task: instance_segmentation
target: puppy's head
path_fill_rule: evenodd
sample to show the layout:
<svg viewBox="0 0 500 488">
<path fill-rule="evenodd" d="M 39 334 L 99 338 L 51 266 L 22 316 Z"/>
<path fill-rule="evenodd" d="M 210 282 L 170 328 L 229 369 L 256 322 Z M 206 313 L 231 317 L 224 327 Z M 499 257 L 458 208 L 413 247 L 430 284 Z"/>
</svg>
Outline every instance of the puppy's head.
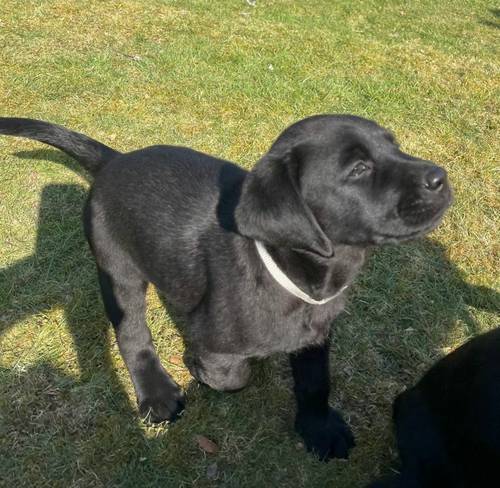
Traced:
<svg viewBox="0 0 500 488">
<path fill-rule="evenodd" d="M 249 175 L 244 185 L 236 216 L 240 232 L 245 235 L 275 245 L 310 251 L 325 256 L 331 256 L 335 244 L 367 245 L 400 242 L 422 236 L 436 227 L 451 202 L 451 192 L 445 170 L 430 162 L 408 155 L 400 150 L 391 133 L 372 121 L 353 116 L 341 115 L 321 115 L 302 120 L 285 130 Z"/>
</svg>

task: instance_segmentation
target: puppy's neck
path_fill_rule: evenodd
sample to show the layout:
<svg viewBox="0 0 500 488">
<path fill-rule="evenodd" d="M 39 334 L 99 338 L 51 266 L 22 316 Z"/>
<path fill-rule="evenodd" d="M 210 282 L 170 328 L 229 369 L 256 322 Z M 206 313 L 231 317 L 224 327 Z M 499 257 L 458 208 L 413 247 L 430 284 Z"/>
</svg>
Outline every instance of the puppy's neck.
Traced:
<svg viewBox="0 0 500 488">
<path fill-rule="evenodd" d="M 283 272 L 301 289 L 310 295 L 313 299 L 319 300 L 337 293 L 344 287 L 351 284 L 363 264 L 365 255 L 365 249 L 358 246 L 339 245 L 335 247 L 333 257 L 325 258 L 312 253 L 293 250 L 289 248 L 266 246 L 267 250 Z"/>
</svg>

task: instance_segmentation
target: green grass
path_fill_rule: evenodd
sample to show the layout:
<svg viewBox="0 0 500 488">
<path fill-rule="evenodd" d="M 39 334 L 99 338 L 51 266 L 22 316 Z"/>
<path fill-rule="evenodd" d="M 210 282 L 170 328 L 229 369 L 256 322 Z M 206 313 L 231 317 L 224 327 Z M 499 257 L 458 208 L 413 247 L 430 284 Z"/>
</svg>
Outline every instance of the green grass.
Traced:
<svg viewBox="0 0 500 488">
<path fill-rule="evenodd" d="M 304 452 L 293 432 L 293 401 L 286 357 L 278 356 L 256 364 L 251 385 L 241 393 L 226 396 L 197 386 L 179 361 L 184 345 L 154 291 L 150 289 L 148 318 L 162 360 L 188 394 L 188 407 L 182 419 L 172 426 L 148 427 L 138 420 L 131 384 L 101 307 L 93 263 L 83 237 L 79 216 L 89 183 L 66 156 L 31 141 L 0 138 L 0 347 L 0 487 L 325 487 L 358 488 L 380 473 L 388 471 L 395 458 L 390 426 L 390 402 L 399 391 L 413 383 L 432 362 L 470 337 L 498 325 L 499 296 L 498 281 L 499 244 L 498 153 L 500 67 L 497 50 L 500 21 L 490 2 L 465 0 L 451 2 L 351 0 L 275 1 L 258 0 L 254 8 L 243 0 L 124 0 L 120 1 L 4 0 L 0 6 L 0 114 L 42 118 L 83 132 L 123 151 L 158 143 L 185 145 L 251 166 L 288 124 L 313 113 L 348 112 L 372 118 L 393 129 L 405 150 L 439 162 L 448 169 L 457 200 L 440 228 L 424 241 L 377 250 L 353 290 L 348 311 L 335 325 L 332 365 L 334 388 L 332 403 L 342 409 L 356 433 L 358 445 L 348 462 L 321 463 Z M 199 450 L 193 438 L 199 434 L 214 440 L 221 450 L 213 456 Z M 209 466 L 216 462 L 218 479 L 211 479 Z"/>
</svg>

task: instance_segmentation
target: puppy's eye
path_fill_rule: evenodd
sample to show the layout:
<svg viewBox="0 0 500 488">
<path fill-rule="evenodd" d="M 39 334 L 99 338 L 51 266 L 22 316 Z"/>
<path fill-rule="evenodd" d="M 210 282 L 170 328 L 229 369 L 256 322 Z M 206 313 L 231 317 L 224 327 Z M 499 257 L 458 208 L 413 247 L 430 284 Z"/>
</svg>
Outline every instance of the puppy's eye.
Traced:
<svg viewBox="0 0 500 488">
<path fill-rule="evenodd" d="M 370 166 L 366 163 L 362 161 L 359 161 L 354 167 L 349 174 L 349 177 L 354 178 L 361 177 L 364 173 L 365 174 L 371 170 Z"/>
</svg>

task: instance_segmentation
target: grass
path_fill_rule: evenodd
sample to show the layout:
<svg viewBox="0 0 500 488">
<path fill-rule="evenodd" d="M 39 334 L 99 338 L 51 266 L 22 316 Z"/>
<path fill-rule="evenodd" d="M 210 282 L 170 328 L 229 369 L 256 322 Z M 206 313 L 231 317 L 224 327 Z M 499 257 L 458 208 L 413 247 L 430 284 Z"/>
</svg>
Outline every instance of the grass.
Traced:
<svg viewBox="0 0 500 488">
<path fill-rule="evenodd" d="M 499 298 L 498 267 L 499 258 L 498 143 L 499 115 L 498 10 L 481 0 L 434 1 L 314 0 L 308 2 L 257 0 L 255 7 L 242 0 L 124 0 L 120 1 L 4 0 L 0 6 L 0 114 L 41 118 L 79 130 L 123 151 L 158 143 L 185 145 L 238 162 L 249 169 L 286 125 L 313 113 L 348 112 L 372 118 L 393 129 L 406 151 L 437 161 L 448 169 L 457 200 L 440 228 L 424 241 L 377 250 L 353 290 L 348 312 L 335 324 L 332 365 L 335 386 L 331 403 L 342 409 L 356 433 L 358 445 L 348 462 L 321 463 L 304 452 L 293 432 L 293 400 L 286 358 L 278 356 L 256 364 L 251 385 L 241 393 L 226 396 L 195 385 L 181 363 L 183 342 L 153 289 L 149 292 L 148 318 L 162 361 L 188 393 L 188 409 L 177 424 L 149 428 L 138 419 L 131 384 L 102 310 L 93 263 L 81 230 L 80 213 L 89 183 L 66 156 L 31 141 L 0 138 L 0 486 L 79 487 L 362 487 L 365 482 L 390 469 L 395 457 L 390 425 L 390 402 L 399 391 L 412 384 L 433 361 L 474 335 L 498 325 Z M 196 445 L 194 435 L 206 435 L 220 446 L 217 455 L 204 454 Z"/>
</svg>

